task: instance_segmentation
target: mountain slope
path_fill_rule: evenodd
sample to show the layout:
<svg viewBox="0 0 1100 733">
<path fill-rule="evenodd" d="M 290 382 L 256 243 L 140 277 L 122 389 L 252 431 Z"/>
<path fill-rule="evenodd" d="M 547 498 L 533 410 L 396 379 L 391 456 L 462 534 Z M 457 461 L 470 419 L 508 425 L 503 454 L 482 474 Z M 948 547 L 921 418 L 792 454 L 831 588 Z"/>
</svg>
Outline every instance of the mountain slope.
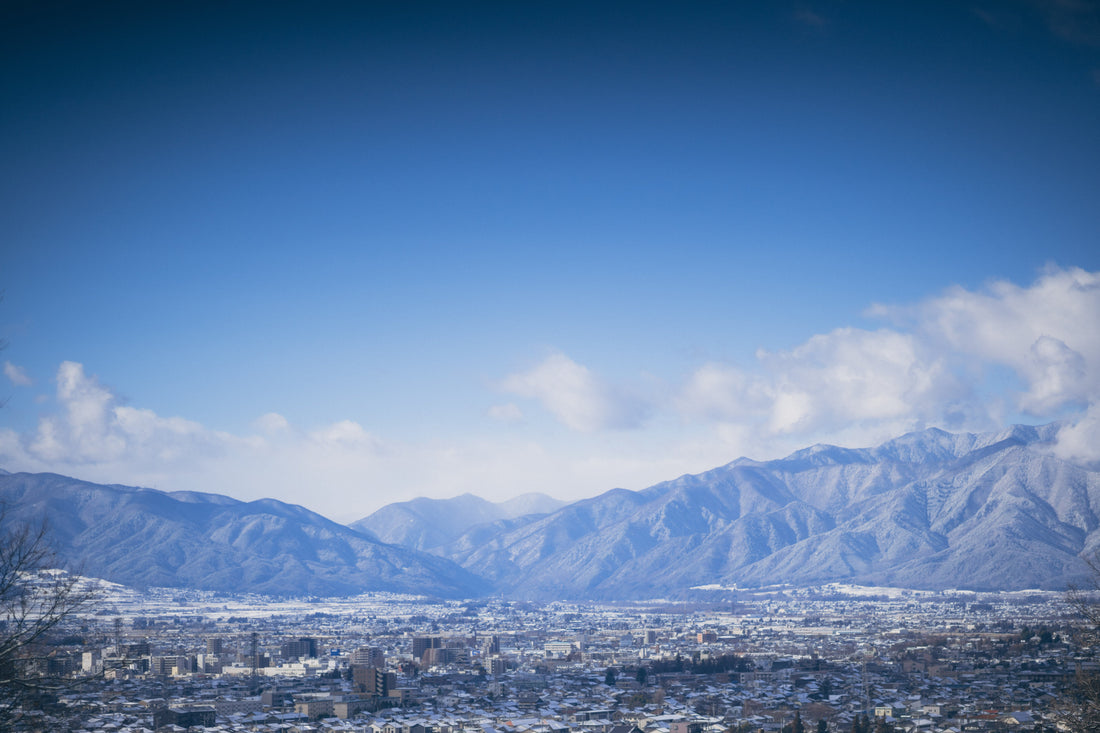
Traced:
<svg viewBox="0 0 1100 733">
<path fill-rule="evenodd" d="M 53 474 L 20 474 L 0 475 L 0 500 L 6 507 L 5 521 L 37 521 L 47 516 L 50 536 L 61 558 L 84 573 L 132 586 L 179 586 L 228 591 L 245 591 L 286 595 L 340 595 L 373 590 L 459 596 L 477 595 L 487 589 L 481 579 L 443 559 L 378 542 L 303 508 L 268 499 L 245 503 L 228 497 L 192 492 L 167 493 L 154 490 L 92 484 Z"/>
<path fill-rule="evenodd" d="M 525 596 L 636 597 L 674 594 L 696 585 L 810 584 L 840 580 L 928 588 L 1008 589 L 1034 587 L 1061 589 L 1084 572 L 1080 557 L 1100 546 L 1100 484 L 1097 473 L 1059 460 L 1045 450 L 1056 428 L 1019 426 L 996 434 L 952 434 L 933 429 L 907 435 L 873 448 L 853 450 L 818 445 L 768 463 L 743 459 L 696 476 L 686 476 L 637 492 L 614 490 L 517 527 L 500 527 L 498 534 L 459 538 L 439 552 L 485 574 L 506 591 Z"/>
<path fill-rule="evenodd" d="M 468 493 L 451 499 L 439 500 L 423 498 L 388 505 L 348 526 L 381 541 L 420 550 L 429 551 L 452 542 L 473 528 L 504 520 L 515 520 L 521 517 L 546 514 L 562 507 L 565 503 L 541 494 L 526 494 L 504 502 L 494 503 Z"/>
</svg>

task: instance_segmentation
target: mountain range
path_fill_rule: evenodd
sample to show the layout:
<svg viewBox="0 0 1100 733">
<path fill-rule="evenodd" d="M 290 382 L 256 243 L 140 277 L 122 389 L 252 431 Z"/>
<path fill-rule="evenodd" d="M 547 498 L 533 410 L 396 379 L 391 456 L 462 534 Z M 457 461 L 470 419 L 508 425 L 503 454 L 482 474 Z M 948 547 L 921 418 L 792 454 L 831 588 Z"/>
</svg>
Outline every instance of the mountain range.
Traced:
<svg viewBox="0 0 1100 733">
<path fill-rule="evenodd" d="M 268 499 L 244 502 L 225 496 L 195 492 L 169 492 L 112 485 L 99 485 L 53 474 L 0 474 L 0 503 L 4 508 L 4 522 L 45 520 L 52 546 L 65 565 L 88 575 L 136 587 L 164 586 L 283 595 L 346 595 L 369 591 L 420 593 L 449 597 L 476 597 L 490 590 L 487 582 L 446 559 L 379 542 L 299 506 Z"/>
<path fill-rule="evenodd" d="M 781 583 L 803 585 L 835 581 L 934 589 L 959 588 L 982 589 L 1063 588 L 1084 578 L 1081 557 L 1096 552 L 1100 485 L 1097 472 L 1059 460 L 1048 452 L 1056 428 L 1018 426 L 997 435 L 950 434 L 936 429 L 907 435 L 874 448 L 857 450 L 817 445 L 779 460 L 763 462 L 742 459 L 699 475 L 684 476 L 637 492 L 614 490 L 487 538 L 475 531 L 437 551 L 468 568 L 477 568 L 499 588 L 520 596 L 643 597 L 673 594 L 699 585 L 756 586 Z"/>
<path fill-rule="evenodd" d="M 50 474 L 0 474 L 0 499 L 8 507 L 7 520 L 47 515 L 60 555 L 89 574 L 132 585 L 166 585 L 290 594 L 335 594 L 379 589 L 469 597 L 495 591 L 516 598 L 640 598 L 680 596 L 699 586 L 809 585 L 835 581 L 932 589 L 963 588 L 979 590 L 1058 589 L 1088 580 L 1082 557 L 1093 557 L 1100 545 L 1100 471 L 1058 459 L 1050 450 L 1058 426 L 1016 426 L 998 433 L 974 434 L 925 429 L 864 450 L 817 445 L 770 462 L 741 459 L 698 475 L 687 475 L 638 491 L 617 489 L 567 505 L 537 494 L 497 505 L 470 495 L 444 500 L 418 499 L 388 506 L 346 527 L 301 508 L 272 500 L 244 502 L 218 495 L 95 485 Z"/>
</svg>

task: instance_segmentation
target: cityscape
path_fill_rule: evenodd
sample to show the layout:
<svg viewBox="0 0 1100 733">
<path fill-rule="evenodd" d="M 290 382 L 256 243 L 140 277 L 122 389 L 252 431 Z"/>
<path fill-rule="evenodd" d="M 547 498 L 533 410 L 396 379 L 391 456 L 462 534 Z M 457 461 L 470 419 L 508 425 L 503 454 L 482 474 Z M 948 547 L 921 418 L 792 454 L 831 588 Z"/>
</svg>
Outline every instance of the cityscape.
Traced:
<svg viewBox="0 0 1100 733">
<path fill-rule="evenodd" d="M 2 0 L 0 21 L 0 733 L 1100 733 L 1100 0 Z"/>
<path fill-rule="evenodd" d="M 1098 670 L 1091 634 L 1065 594 L 1037 591 L 982 593 L 831 585 L 813 588 L 697 589 L 692 600 L 605 603 L 512 601 L 496 598 L 465 601 L 389 594 L 333 599 L 283 599 L 170 589 L 137 592 L 106 584 L 94 615 L 76 618 L 44 659 L 60 684 L 10 721 L 10 730 L 91 731 L 360 731 L 374 733 L 471 733 L 585 731 L 592 733 L 709 733 L 760 731 L 920 731 L 924 732 L 1068 730 L 1078 676 Z"/>
</svg>

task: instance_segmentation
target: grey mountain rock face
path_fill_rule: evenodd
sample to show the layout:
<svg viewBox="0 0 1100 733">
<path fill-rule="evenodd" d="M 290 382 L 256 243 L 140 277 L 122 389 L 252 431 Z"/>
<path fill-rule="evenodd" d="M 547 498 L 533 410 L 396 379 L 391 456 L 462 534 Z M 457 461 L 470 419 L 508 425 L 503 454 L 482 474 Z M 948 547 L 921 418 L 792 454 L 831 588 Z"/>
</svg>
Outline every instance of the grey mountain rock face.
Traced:
<svg viewBox="0 0 1100 733">
<path fill-rule="evenodd" d="M 487 585 L 478 577 L 444 559 L 378 542 L 303 508 L 268 499 L 245 503 L 225 496 L 192 492 L 167 493 L 154 490 L 92 484 L 53 474 L 18 474 L 0 475 L 0 500 L 6 507 L 5 521 L 39 521 L 45 516 L 52 541 L 60 557 L 85 574 L 133 586 L 162 586 L 287 595 L 344 595 L 374 590 L 469 597 L 487 591 Z"/>
</svg>

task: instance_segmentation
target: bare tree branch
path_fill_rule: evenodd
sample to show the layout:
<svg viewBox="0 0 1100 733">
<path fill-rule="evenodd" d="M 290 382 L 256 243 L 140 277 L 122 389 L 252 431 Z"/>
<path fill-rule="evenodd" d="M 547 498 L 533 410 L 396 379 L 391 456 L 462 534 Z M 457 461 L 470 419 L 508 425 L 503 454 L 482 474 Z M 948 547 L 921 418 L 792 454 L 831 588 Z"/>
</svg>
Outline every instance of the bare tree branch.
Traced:
<svg viewBox="0 0 1100 733">
<path fill-rule="evenodd" d="M 1080 622 L 1076 635 L 1077 648 L 1090 653 L 1076 664 L 1074 685 L 1068 696 L 1062 703 L 1059 718 L 1060 724 L 1070 731 L 1090 732 L 1100 730 L 1100 669 L 1094 662 L 1095 649 L 1100 648 L 1100 554 L 1083 559 L 1090 570 L 1088 587 L 1070 586 L 1065 595 L 1066 602 Z"/>
<path fill-rule="evenodd" d="M 12 720 L 16 711 L 34 695 L 60 689 L 69 683 L 50 673 L 48 661 L 52 635 L 65 624 L 90 607 L 97 595 L 97 588 L 79 575 L 60 569 L 60 563 L 50 547 L 45 522 L 37 525 L 7 520 L 7 510 L 0 505 L 0 720 Z"/>
</svg>

